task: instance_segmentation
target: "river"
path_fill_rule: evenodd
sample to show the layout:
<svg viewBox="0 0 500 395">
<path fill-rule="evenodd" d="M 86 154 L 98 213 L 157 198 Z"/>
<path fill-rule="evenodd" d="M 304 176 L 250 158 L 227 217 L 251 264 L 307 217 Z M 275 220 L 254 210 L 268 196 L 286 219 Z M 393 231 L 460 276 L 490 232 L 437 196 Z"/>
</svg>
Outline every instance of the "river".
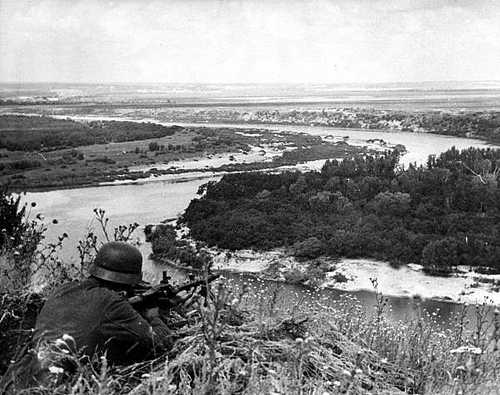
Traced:
<svg viewBox="0 0 500 395">
<path fill-rule="evenodd" d="M 206 127 L 249 129 L 267 129 L 273 131 L 281 131 L 300 132 L 323 137 L 345 138 L 349 144 L 361 146 L 370 146 L 367 140 L 379 139 L 393 145 L 400 144 L 404 145 L 408 151 L 400 158 L 400 163 L 404 165 L 411 163 L 424 164 L 429 155 L 437 155 L 454 146 L 458 149 L 464 149 L 470 147 L 484 148 L 493 146 L 481 140 L 427 133 L 418 133 L 398 131 L 365 129 L 352 129 L 323 126 L 312 126 L 294 125 L 260 124 L 218 123 L 165 122 L 152 118 L 136 118 L 112 116 L 90 116 L 50 115 L 56 118 L 62 119 L 85 120 L 90 121 L 94 120 L 113 121 L 151 122 L 165 126 Z M 40 115 L 35 113 L 26 115 Z"/>
<path fill-rule="evenodd" d="M 49 226 L 46 240 L 53 240 L 65 231 L 69 236 L 62 253 L 63 259 L 69 261 L 77 258 L 76 244 L 89 227 L 97 228 L 96 220 L 92 220 L 94 208 L 103 208 L 110 218 L 111 226 L 125 225 L 136 222 L 143 226 L 179 216 L 195 196 L 200 185 L 220 177 L 212 174 L 208 175 L 194 173 L 180 175 L 164 180 L 152 179 L 129 184 L 102 186 L 27 193 L 24 197 L 25 201 L 38 203 L 31 215 L 42 212 L 48 224 L 53 219 L 58 219 L 58 224 Z M 300 126 L 264 125 L 255 125 L 254 128 L 268 128 L 274 130 L 287 130 L 325 136 L 347 137 L 350 143 L 365 145 L 367 139 L 382 139 L 391 144 L 404 144 L 409 152 L 402 158 L 405 164 L 412 162 L 423 163 L 429 154 L 437 154 L 451 147 L 464 148 L 471 146 L 484 147 L 489 146 L 483 141 L 430 134 L 423 134 Z M 250 282 L 260 290 L 270 287 L 275 288 L 282 310 L 298 302 L 307 309 L 308 303 L 337 303 L 342 296 L 348 294 L 355 296 L 368 311 L 373 309 L 375 294 L 369 291 L 349 292 L 327 289 L 313 293 L 309 289 L 281 283 L 277 286 L 272 282 L 259 280 L 248 274 L 229 274 L 237 287 L 246 282 Z M 461 305 L 447 302 L 395 297 L 389 297 L 390 314 L 393 319 L 403 320 L 420 314 L 422 307 L 431 312 L 437 312 L 439 322 L 446 324 L 453 315 L 461 310 Z M 148 259 L 145 266 L 146 278 L 151 281 L 158 278 L 162 269 Z M 150 245 L 144 241 L 144 235 L 141 229 L 136 233 L 142 243 L 140 247 L 145 257 L 150 254 Z M 202 126 L 217 126 L 249 128 L 249 125 L 206 124 Z"/>
</svg>

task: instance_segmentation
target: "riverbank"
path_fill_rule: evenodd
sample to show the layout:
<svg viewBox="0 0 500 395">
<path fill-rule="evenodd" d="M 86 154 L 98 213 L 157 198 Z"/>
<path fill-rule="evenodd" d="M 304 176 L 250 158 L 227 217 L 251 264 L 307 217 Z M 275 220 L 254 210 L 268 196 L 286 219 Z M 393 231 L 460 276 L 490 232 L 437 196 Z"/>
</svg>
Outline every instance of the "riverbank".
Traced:
<svg viewBox="0 0 500 395">
<path fill-rule="evenodd" d="M 467 304 L 500 305 L 500 274 L 492 275 L 476 273 L 465 267 L 459 267 L 458 270 L 446 277 L 427 275 L 421 265 L 412 264 L 395 267 L 386 262 L 364 259 L 335 259 L 324 257 L 313 260 L 298 260 L 283 249 L 261 252 L 250 250 L 229 251 L 221 249 L 211 248 L 206 250 L 213 257 L 213 269 L 220 272 L 251 273 L 266 279 L 321 288 L 329 288 L 348 292 L 369 291 L 376 291 L 385 296 L 431 300 Z M 183 265 L 176 265 L 177 268 L 186 269 Z"/>
<path fill-rule="evenodd" d="M 358 128 L 375 131 L 386 130 L 397 132 L 424 133 L 437 134 L 468 138 L 478 138 L 493 144 L 498 144 L 500 140 L 500 112 L 492 110 L 461 111 L 455 108 L 426 110 L 404 109 L 378 109 L 365 103 L 354 106 L 346 104 L 341 106 L 330 103 L 320 103 L 305 105 L 291 103 L 285 107 L 278 105 L 274 108 L 253 103 L 248 103 L 243 107 L 235 105 L 233 109 L 227 106 L 198 108 L 194 106 L 187 106 L 183 108 L 177 108 L 166 105 L 154 108 L 145 108 L 139 105 L 135 108 L 131 106 L 113 106 L 98 104 L 91 108 L 78 106 L 59 106 L 55 104 L 50 107 L 51 113 L 60 116 L 66 115 L 111 117 L 116 116 L 142 118 L 154 118 L 164 123 L 190 123 L 205 124 L 209 123 L 259 125 L 273 124 L 279 126 L 314 126 L 353 129 Z M 43 106 L 23 107 L 12 107 L 12 111 L 49 113 L 48 109 Z"/>
</svg>

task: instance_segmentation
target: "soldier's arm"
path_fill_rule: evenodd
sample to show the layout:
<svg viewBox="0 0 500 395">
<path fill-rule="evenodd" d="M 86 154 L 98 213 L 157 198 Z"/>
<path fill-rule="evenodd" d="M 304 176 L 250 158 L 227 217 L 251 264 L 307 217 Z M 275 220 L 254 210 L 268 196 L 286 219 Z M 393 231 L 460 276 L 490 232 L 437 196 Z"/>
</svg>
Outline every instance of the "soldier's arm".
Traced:
<svg viewBox="0 0 500 395">
<path fill-rule="evenodd" d="M 152 320 L 151 324 L 145 319 L 130 305 L 126 299 L 119 297 L 113 297 L 104 315 L 104 318 L 101 324 L 100 333 L 106 341 L 106 349 L 111 360 L 127 362 L 132 362 L 144 360 L 152 357 L 160 353 L 165 350 L 167 343 L 161 337 L 159 332 L 166 327 L 164 323 L 157 320 Z"/>
</svg>

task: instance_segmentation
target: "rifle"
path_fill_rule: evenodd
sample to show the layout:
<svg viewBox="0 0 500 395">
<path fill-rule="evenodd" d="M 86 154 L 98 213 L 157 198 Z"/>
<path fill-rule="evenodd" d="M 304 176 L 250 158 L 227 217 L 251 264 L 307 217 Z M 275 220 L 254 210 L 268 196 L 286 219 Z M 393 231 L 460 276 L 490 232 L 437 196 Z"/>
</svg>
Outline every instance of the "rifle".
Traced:
<svg viewBox="0 0 500 395">
<path fill-rule="evenodd" d="M 164 309 L 170 309 L 181 305 L 192 297 L 197 287 L 202 287 L 202 293 L 206 293 L 206 284 L 214 281 L 221 276 L 217 274 L 211 275 L 204 279 L 194 281 L 181 285 L 177 287 L 173 287 L 169 282 L 165 272 L 163 272 L 163 280 L 157 285 L 149 287 L 144 287 L 136 290 L 136 294 L 128 299 L 129 303 L 136 307 L 144 305 L 150 305 L 157 306 Z M 185 297 L 181 297 L 179 293 L 192 289 L 191 294 Z"/>
</svg>

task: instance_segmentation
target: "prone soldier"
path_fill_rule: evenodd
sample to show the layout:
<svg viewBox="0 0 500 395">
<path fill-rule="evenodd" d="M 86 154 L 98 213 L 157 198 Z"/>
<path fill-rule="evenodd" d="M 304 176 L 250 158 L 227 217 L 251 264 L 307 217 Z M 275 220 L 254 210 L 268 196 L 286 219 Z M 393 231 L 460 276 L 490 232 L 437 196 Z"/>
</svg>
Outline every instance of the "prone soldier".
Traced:
<svg viewBox="0 0 500 395">
<path fill-rule="evenodd" d="M 73 338 L 77 350 L 90 357 L 96 353 L 106 353 L 107 359 L 112 363 L 127 364 L 148 359 L 167 349 L 170 331 L 160 317 L 158 307 L 145 308 L 142 315 L 132 307 L 127 298 L 132 295 L 133 287 L 142 281 L 142 255 L 138 249 L 124 242 L 109 242 L 101 247 L 89 269 L 90 277 L 83 281 L 70 283 L 62 286 L 47 300 L 37 319 L 34 337 L 36 343 L 54 341 L 66 334 Z"/>
</svg>

